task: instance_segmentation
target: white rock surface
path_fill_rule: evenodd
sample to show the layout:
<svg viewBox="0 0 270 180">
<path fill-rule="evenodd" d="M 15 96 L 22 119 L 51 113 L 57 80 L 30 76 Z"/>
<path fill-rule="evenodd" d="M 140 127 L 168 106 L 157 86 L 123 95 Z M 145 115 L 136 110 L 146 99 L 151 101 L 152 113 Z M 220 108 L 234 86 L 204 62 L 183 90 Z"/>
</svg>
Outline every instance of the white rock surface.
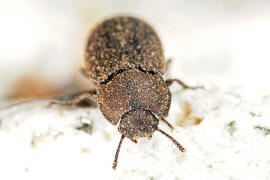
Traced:
<svg viewBox="0 0 270 180">
<path fill-rule="evenodd" d="M 186 180 L 195 179 L 217 179 L 221 180 L 252 179 L 268 180 L 270 176 L 270 130 L 262 128 L 270 128 L 269 114 L 270 96 L 264 96 L 256 102 L 250 100 L 239 93 L 240 89 L 230 90 L 220 89 L 216 87 L 203 90 L 196 90 L 174 91 L 171 109 L 168 119 L 176 128 L 172 133 L 161 121 L 160 127 L 174 137 L 186 148 L 186 152 L 182 153 L 165 137 L 156 131 L 151 140 L 143 139 L 135 144 L 125 138 L 120 154 L 117 170 L 113 171 L 111 167 L 120 136 L 116 128 L 107 121 L 98 109 L 67 109 L 57 106 L 47 107 L 48 101 L 38 101 L 17 105 L 1 111 L 0 116 L 1 123 L 0 130 L 1 147 L 0 152 L 0 179 L 182 179 Z M 189 115 L 203 118 L 202 122 L 198 125 L 182 127 L 177 126 L 177 121 L 183 114 L 185 103 L 189 103 L 194 111 Z M 90 123 L 92 127 L 90 134 L 78 129 L 82 122 Z M 174 90 L 178 89 L 175 85 Z"/>
</svg>

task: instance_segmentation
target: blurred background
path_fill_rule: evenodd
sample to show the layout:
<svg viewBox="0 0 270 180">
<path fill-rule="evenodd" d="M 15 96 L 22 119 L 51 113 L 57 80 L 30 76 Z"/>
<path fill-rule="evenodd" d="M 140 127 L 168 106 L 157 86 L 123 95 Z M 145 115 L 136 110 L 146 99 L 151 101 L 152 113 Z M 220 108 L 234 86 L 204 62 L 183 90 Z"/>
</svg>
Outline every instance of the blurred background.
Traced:
<svg viewBox="0 0 270 180">
<path fill-rule="evenodd" d="M 67 93 L 90 87 L 89 81 L 80 76 L 79 69 L 83 65 L 85 44 L 91 28 L 105 18 L 115 15 L 132 15 L 142 18 L 153 26 L 161 38 L 166 58 L 173 58 L 167 77 L 179 78 L 192 85 L 203 85 L 207 87 L 235 88 L 255 99 L 259 98 L 270 92 L 269 72 L 270 50 L 270 1 L 238 0 L 172 0 L 168 1 L 148 0 L 112 0 L 56 0 L 52 1 L 42 0 L 0 0 L 0 102 L 9 99 L 55 96 L 60 93 Z"/>
</svg>

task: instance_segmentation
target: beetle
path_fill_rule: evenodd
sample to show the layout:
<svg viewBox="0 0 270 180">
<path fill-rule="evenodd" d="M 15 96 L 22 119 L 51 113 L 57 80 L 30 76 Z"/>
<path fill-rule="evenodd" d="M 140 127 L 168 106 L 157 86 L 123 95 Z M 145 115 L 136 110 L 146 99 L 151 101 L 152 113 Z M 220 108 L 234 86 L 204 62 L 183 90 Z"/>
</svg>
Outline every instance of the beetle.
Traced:
<svg viewBox="0 0 270 180">
<path fill-rule="evenodd" d="M 116 170 L 119 153 L 122 143 L 125 137 L 136 143 L 138 138 L 143 137 L 147 137 L 151 138 L 153 133 L 157 131 L 161 133 L 171 140 L 177 147 L 180 151 L 185 152 L 184 148 L 172 137 L 158 127 L 159 121 L 160 120 L 167 124 L 173 130 L 173 126 L 165 119 L 168 115 L 171 101 L 171 93 L 168 87 L 174 82 L 182 85 L 184 89 L 189 88 L 194 89 L 199 87 L 190 87 L 178 79 L 172 79 L 164 80 L 162 77 L 166 70 L 167 64 L 164 58 L 161 42 L 155 30 L 147 23 L 137 18 L 128 16 L 118 16 L 107 19 L 96 26 L 90 34 L 87 43 L 85 53 L 85 66 L 81 72 L 96 85 L 96 90 L 92 91 L 81 92 L 68 100 L 65 105 L 76 105 L 86 99 L 97 102 L 99 108 L 107 120 L 114 125 L 118 125 L 118 131 L 122 134 L 115 155 L 112 168 Z"/>
</svg>

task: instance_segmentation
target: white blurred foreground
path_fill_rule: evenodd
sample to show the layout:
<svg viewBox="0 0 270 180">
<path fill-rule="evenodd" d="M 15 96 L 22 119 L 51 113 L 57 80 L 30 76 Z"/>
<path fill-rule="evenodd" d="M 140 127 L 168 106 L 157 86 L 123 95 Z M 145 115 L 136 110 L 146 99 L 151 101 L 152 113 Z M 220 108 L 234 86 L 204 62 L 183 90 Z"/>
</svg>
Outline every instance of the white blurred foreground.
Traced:
<svg viewBox="0 0 270 180">
<path fill-rule="evenodd" d="M 98 109 L 65 109 L 59 106 L 47 107 L 48 101 L 38 101 L 19 105 L 0 111 L 0 140 L 1 144 L 0 155 L 0 179 L 98 179 L 182 179 L 186 180 L 195 179 L 217 179 L 221 180 L 240 179 L 268 180 L 270 176 L 270 129 L 270 115 L 269 111 L 270 103 L 270 96 L 265 96 L 258 101 L 254 102 L 239 94 L 237 89 L 223 90 L 216 88 L 202 90 L 187 90 L 173 93 L 171 109 L 168 119 L 176 128 L 172 133 L 161 121 L 159 127 L 170 134 L 182 144 L 187 149 L 185 153 L 180 152 L 167 138 L 155 132 L 151 140 L 142 139 L 136 145 L 126 138 L 123 143 L 119 158 L 117 170 L 113 171 L 111 167 L 120 136 L 116 128 L 106 120 Z M 187 103 L 191 105 L 192 111 L 187 118 L 199 117 L 203 119 L 201 123 L 197 125 L 181 127 L 177 126 L 183 114 L 184 107 Z M 83 131 L 81 123 L 86 123 L 87 132 Z"/>
</svg>

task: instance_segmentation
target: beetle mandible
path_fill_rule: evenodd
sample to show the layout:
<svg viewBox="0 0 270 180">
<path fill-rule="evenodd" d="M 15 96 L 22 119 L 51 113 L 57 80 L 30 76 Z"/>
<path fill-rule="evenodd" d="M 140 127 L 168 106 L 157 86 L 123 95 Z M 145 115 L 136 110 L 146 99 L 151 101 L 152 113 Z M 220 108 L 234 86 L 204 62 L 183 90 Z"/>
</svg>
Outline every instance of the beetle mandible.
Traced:
<svg viewBox="0 0 270 180">
<path fill-rule="evenodd" d="M 124 138 L 128 138 L 136 143 L 138 138 L 143 137 L 151 137 L 156 130 L 161 133 L 171 140 L 177 147 L 180 151 L 184 152 L 184 148 L 172 137 L 159 128 L 158 129 L 159 120 L 164 121 L 172 130 L 173 126 L 164 119 L 168 116 L 171 100 L 171 95 L 169 87 L 174 81 L 186 88 L 194 89 L 199 87 L 189 87 L 178 79 L 172 79 L 164 80 L 162 77 L 166 70 L 166 61 L 165 63 L 161 42 L 154 29 L 144 21 L 133 17 L 125 16 L 119 16 L 105 20 L 94 29 L 90 35 L 87 44 L 85 54 L 85 67 L 82 71 L 85 76 L 96 84 L 96 90 L 83 92 L 78 94 L 66 102 L 66 104 L 75 105 L 85 99 L 95 100 L 98 104 L 98 106 L 107 120 L 114 125 L 118 125 L 118 131 L 122 134 L 117 149 L 112 168 L 116 168 L 121 145 Z"/>
</svg>

